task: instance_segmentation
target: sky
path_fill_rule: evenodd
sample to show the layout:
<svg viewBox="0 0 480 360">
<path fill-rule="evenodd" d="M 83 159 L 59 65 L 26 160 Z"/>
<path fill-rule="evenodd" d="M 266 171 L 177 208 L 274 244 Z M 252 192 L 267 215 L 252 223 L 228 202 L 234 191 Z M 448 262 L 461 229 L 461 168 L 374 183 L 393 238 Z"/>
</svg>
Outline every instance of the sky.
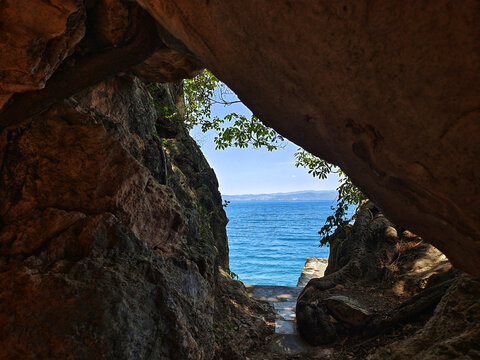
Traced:
<svg viewBox="0 0 480 360">
<path fill-rule="evenodd" d="M 305 168 L 296 168 L 294 154 L 298 146 L 286 140 L 284 148 L 271 151 L 264 149 L 254 149 L 250 147 L 246 149 L 230 148 L 223 150 L 216 150 L 213 139 L 215 134 L 212 130 L 204 134 L 197 126 L 190 133 L 200 146 L 202 151 L 217 175 L 221 193 L 227 195 L 251 194 L 285 192 L 308 190 L 333 190 L 338 186 L 338 175 L 332 175 L 324 180 L 312 177 Z M 212 116 L 222 117 L 227 114 L 233 112 L 250 116 L 250 110 L 242 104 L 237 103 L 230 106 L 216 105 L 212 106 Z"/>
</svg>

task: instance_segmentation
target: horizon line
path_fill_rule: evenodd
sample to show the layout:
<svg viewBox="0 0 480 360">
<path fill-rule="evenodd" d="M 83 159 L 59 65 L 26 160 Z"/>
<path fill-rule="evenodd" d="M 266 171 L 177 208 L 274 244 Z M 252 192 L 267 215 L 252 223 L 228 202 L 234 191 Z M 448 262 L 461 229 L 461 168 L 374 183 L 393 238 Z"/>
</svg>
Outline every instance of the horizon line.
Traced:
<svg viewBox="0 0 480 360">
<path fill-rule="evenodd" d="M 326 189 L 324 190 L 300 190 L 283 192 L 263 193 L 254 193 L 234 194 L 225 194 L 221 193 L 222 196 L 237 196 L 256 195 L 266 195 L 285 194 L 299 193 L 312 192 L 336 192 L 336 189 Z"/>
</svg>

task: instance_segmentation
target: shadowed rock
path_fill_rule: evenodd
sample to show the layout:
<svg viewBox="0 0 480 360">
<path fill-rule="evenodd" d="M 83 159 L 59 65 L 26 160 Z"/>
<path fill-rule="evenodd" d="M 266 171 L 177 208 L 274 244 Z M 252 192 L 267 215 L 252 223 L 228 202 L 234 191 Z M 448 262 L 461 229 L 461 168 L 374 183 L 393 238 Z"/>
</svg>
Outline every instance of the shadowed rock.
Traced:
<svg viewBox="0 0 480 360">
<path fill-rule="evenodd" d="M 112 78 L 52 107 L 40 115 L 3 130 L 0 135 L 0 357 L 5 359 L 64 358 L 73 356 L 77 359 L 184 359 L 241 358 L 252 346 L 257 346 L 271 330 L 263 319 L 270 314 L 268 307 L 251 299 L 241 284 L 234 281 L 220 268 L 228 267 L 228 248 L 225 230 L 226 219 L 215 176 L 195 143 L 183 129 L 171 128 L 167 155 L 155 130 L 156 125 L 168 126 L 168 122 L 158 116 L 145 85 L 135 77 L 126 75 Z M 158 99 L 174 107 L 176 101 L 165 92 Z M 226 330 L 226 323 L 239 325 L 231 342 L 232 330 Z M 189 162 L 192 166 L 180 165 L 177 156 Z M 192 179 L 192 183 L 184 182 L 180 187 L 181 176 Z M 200 207 L 207 209 L 200 215 Z"/>
<path fill-rule="evenodd" d="M 480 4 L 473 0 L 458 2 L 443 0 L 426 4 L 417 2 L 373 3 L 366 1 L 329 2 L 281 1 L 247 1 L 243 2 L 138 0 L 140 4 L 158 23 L 141 36 L 148 44 L 152 35 L 160 51 L 153 46 L 135 47 L 124 53 L 116 51 L 130 43 L 131 37 L 153 19 L 142 17 L 137 5 L 104 0 L 100 4 L 71 1 L 56 7 L 39 0 L 34 0 L 24 7 L 23 2 L 7 1 L 2 12 L 1 105 L 14 93 L 40 88 L 60 66 L 75 68 L 78 56 L 112 53 L 109 61 L 100 61 L 104 66 L 89 74 L 85 69 L 86 86 L 138 65 L 134 71 L 148 79 L 171 80 L 196 73 L 203 64 L 224 80 L 265 123 L 314 154 L 342 167 L 362 190 L 378 203 L 392 220 L 423 236 L 446 254 L 457 267 L 480 276 L 477 264 L 480 257 L 480 203 L 479 194 L 480 121 L 480 53 L 478 49 Z M 54 95 L 60 100 L 63 93 L 54 91 L 33 106 L 28 102 L 11 102 L 6 123 L 37 113 L 50 104 Z M 76 76 L 74 71 L 60 78 L 67 83 Z M 89 28 L 85 33 L 85 14 L 90 17 Z M 122 65 L 109 72 L 109 63 Z M 63 88 L 64 97 L 73 95 Z M 67 62 L 61 62 L 74 52 Z"/>
<path fill-rule="evenodd" d="M 333 316 L 339 320 L 349 324 L 356 327 L 361 326 L 365 326 L 371 317 L 372 314 L 364 308 L 355 300 L 345 296 L 338 295 L 326 298 L 324 301 L 329 312 L 333 314 Z"/>
</svg>

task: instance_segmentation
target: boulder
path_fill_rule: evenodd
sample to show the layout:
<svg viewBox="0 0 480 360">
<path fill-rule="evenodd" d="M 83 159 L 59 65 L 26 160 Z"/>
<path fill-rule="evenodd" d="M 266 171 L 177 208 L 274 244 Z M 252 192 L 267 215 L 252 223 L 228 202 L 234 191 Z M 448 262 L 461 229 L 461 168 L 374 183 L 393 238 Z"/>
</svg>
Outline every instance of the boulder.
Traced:
<svg viewBox="0 0 480 360">
<path fill-rule="evenodd" d="M 360 305 L 359 302 L 353 299 L 346 296 L 338 295 L 329 297 L 323 300 L 328 310 L 333 316 L 337 320 L 351 325 L 357 327 L 365 326 L 372 315 L 371 312 Z"/>
<path fill-rule="evenodd" d="M 311 279 L 300 294 L 296 305 L 297 327 L 300 335 L 313 345 L 336 343 L 347 338 L 357 338 L 379 336 L 397 326 L 414 321 L 426 321 L 452 282 L 456 275 L 448 261 L 438 250 L 427 244 L 419 237 L 407 231 L 399 231 L 379 210 L 371 201 L 365 201 L 357 210 L 354 224 L 337 229 L 329 239 L 330 251 L 329 262 L 324 277 Z"/>
<path fill-rule="evenodd" d="M 297 286 L 304 286 L 313 278 L 323 277 L 328 264 L 328 259 L 319 257 L 308 257 L 305 263 L 304 267 L 300 276 L 297 283 Z"/>
<path fill-rule="evenodd" d="M 313 345 L 317 345 L 333 343 L 345 336 L 357 333 L 368 324 L 373 315 L 369 309 L 362 305 L 356 299 L 342 295 L 327 296 L 329 297 L 310 298 L 310 301 L 303 300 L 298 302 L 296 308 L 296 315 L 299 333 L 306 340 Z"/>
</svg>

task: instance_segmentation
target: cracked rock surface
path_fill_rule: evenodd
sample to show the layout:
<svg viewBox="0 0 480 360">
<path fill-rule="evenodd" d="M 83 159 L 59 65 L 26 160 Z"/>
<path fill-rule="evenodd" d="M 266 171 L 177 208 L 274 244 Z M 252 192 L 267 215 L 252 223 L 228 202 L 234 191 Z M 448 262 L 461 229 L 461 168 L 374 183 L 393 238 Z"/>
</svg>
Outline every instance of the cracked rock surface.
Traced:
<svg viewBox="0 0 480 360">
<path fill-rule="evenodd" d="M 77 359 L 201 359 L 240 358 L 272 331 L 264 320 L 271 312 L 269 307 L 250 298 L 241 284 L 231 279 L 224 270 L 228 265 L 228 248 L 225 230 L 226 221 L 215 175 L 188 134 L 175 127 L 170 128 L 170 138 L 161 140 L 155 132 L 156 125 L 169 126 L 167 119 L 159 118 L 144 84 L 135 77 L 126 75 L 113 78 L 52 107 L 41 115 L 6 129 L 0 133 L 0 338 L 0 357 L 4 359 L 65 358 L 71 356 Z M 235 324 L 241 331 L 230 342 L 226 324 Z M 161 99 L 173 106 L 176 101 L 165 92 Z M 197 181 L 179 184 L 181 176 Z M 162 146 L 169 141 L 168 155 Z M 179 156 L 191 166 L 177 162 Z"/>
</svg>

